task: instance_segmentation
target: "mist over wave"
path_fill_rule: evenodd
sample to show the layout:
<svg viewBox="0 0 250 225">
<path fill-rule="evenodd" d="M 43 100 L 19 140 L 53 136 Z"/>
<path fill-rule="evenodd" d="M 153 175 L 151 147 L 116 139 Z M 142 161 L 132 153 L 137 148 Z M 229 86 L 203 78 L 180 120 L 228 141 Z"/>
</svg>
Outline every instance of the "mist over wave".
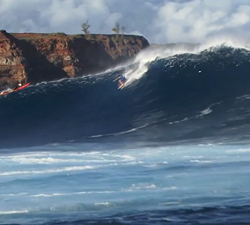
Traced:
<svg viewBox="0 0 250 225">
<path fill-rule="evenodd" d="M 250 71 L 249 52 L 247 47 L 228 42 L 217 46 L 187 44 L 157 45 L 149 48 L 139 54 L 133 61 L 121 66 L 96 75 L 44 83 L 29 87 L 19 92 L 0 98 L 0 122 L 1 126 L 0 135 L 1 148 L 20 147 L 57 143 L 78 142 L 97 142 L 106 140 L 123 142 L 127 141 L 170 142 L 204 138 L 219 137 L 223 139 L 240 140 L 245 136 L 240 134 L 248 128 L 249 117 L 248 106 L 250 90 Z M 128 82 L 124 89 L 118 91 L 117 84 L 113 79 L 122 74 L 127 78 Z"/>
</svg>

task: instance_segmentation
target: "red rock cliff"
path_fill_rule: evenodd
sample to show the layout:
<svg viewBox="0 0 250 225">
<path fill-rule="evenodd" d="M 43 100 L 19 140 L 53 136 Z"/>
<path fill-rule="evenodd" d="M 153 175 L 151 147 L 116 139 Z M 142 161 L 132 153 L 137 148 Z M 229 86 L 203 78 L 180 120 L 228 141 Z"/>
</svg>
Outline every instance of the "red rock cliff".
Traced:
<svg viewBox="0 0 250 225">
<path fill-rule="evenodd" d="M 0 31 L 0 86 L 8 84 L 12 84 L 21 81 L 34 83 L 59 79 L 67 77 L 72 77 L 84 75 L 101 71 L 125 61 L 135 56 L 141 50 L 149 45 L 148 41 L 143 36 L 125 35 L 116 37 L 115 35 L 103 35 L 97 34 L 93 35 L 87 40 L 84 35 L 67 35 L 62 33 L 52 34 L 18 33 L 14 33 L 10 34 L 5 31 Z"/>
</svg>

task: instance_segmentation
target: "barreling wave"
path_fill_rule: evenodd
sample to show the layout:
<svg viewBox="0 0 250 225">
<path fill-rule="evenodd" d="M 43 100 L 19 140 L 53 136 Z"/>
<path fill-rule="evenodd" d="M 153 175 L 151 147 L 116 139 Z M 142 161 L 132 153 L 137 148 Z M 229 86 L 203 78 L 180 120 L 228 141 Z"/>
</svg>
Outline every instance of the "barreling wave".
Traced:
<svg viewBox="0 0 250 225">
<path fill-rule="evenodd" d="M 0 98 L 0 148 L 19 147 L 49 144 L 53 143 L 107 141 L 127 141 L 172 142 L 178 140 L 187 140 L 197 138 L 204 138 L 219 137 L 238 140 L 246 137 L 244 130 L 249 129 L 250 115 L 248 107 L 250 96 L 250 53 L 247 49 L 224 46 L 202 49 L 201 46 L 180 44 L 181 45 L 155 46 L 140 53 L 134 61 L 96 75 L 91 75 L 83 77 L 38 84 Z M 117 83 L 113 79 L 122 74 L 127 78 L 128 84 L 123 90 L 117 90 Z"/>
</svg>

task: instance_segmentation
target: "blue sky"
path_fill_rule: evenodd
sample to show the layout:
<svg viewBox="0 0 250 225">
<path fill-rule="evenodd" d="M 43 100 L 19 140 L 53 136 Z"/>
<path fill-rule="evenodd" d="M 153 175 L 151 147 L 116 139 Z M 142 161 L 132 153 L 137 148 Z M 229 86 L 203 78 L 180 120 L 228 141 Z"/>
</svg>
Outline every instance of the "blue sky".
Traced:
<svg viewBox="0 0 250 225">
<path fill-rule="evenodd" d="M 111 29 L 117 21 L 122 26 L 127 26 L 126 33 L 142 35 L 148 39 L 150 43 L 190 42 L 203 42 L 210 39 L 227 38 L 232 38 L 249 40 L 250 36 L 250 0 L 0 0 L 0 11 L 1 29 L 5 29 L 9 32 L 63 32 L 69 34 L 81 33 L 81 23 L 88 20 L 91 26 L 89 30 L 92 33 L 112 33 Z"/>
</svg>

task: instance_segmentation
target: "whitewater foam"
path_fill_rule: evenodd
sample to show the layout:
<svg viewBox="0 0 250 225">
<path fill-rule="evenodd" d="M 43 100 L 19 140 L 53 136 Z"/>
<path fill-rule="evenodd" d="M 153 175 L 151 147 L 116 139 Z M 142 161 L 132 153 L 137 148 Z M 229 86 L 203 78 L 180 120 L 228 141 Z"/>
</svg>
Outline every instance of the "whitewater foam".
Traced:
<svg viewBox="0 0 250 225">
<path fill-rule="evenodd" d="M 0 211 L 0 215 L 15 214 L 20 214 L 27 213 L 30 211 L 26 210 L 13 210 L 9 211 Z"/>
<path fill-rule="evenodd" d="M 38 198 L 43 197 L 48 198 L 48 197 L 65 196 L 81 195 L 96 194 L 112 194 L 116 192 L 117 191 L 82 191 L 80 192 L 61 193 L 43 193 L 31 195 L 30 197 Z"/>
<path fill-rule="evenodd" d="M 126 191 L 130 191 L 128 192 L 133 191 L 141 190 L 154 189 L 158 187 L 154 184 L 146 183 L 142 183 L 140 184 L 132 184 L 132 186 L 126 189 L 124 190 Z"/>
<path fill-rule="evenodd" d="M 58 169 L 54 169 L 40 170 L 20 171 L 16 171 L 0 172 L 0 176 L 6 176 L 23 175 L 42 174 L 53 173 L 57 173 L 73 171 L 78 171 L 94 169 L 98 167 L 99 166 L 73 166 L 71 167 L 66 167 Z"/>
<path fill-rule="evenodd" d="M 148 71 L 148 67 L 150 63 L 158 59 L 168 58 L 183 54 L 199 54 L 205 50 L 210 51 L 214 51 L 219 49 L 223 47 L 231 47 L 237 49 L 241 49 L 250 50 L 250 44 L 241 40 L 235 39 L 231 37 L 219 38 L 214 38 L 207 41 L 202 44 L 180 43 L 169 44 L 163 45 L 152 45 L 146 49 L 142 50 L 135 58 L 133 62 L 131 62 L 130 66 L 124 73 L 125 78 L 126 76 L 127 81 L 127 85 L 131 84 L 132 82 L 141 78 Z M 167 65 L 168 67 L 175 66 L 170 64 Z M 200 74 L 203 71 L 199 71 Z M 133 66 L 131 69 L 131 64 Z"/>
<path fill-rule="evenodd" d="M 100 203 L 96 203 L 93 205 L 100 206 L 108 206 L 106 207 L 113 205 L 109 202 L 98 202 Z"/>
</svg>

